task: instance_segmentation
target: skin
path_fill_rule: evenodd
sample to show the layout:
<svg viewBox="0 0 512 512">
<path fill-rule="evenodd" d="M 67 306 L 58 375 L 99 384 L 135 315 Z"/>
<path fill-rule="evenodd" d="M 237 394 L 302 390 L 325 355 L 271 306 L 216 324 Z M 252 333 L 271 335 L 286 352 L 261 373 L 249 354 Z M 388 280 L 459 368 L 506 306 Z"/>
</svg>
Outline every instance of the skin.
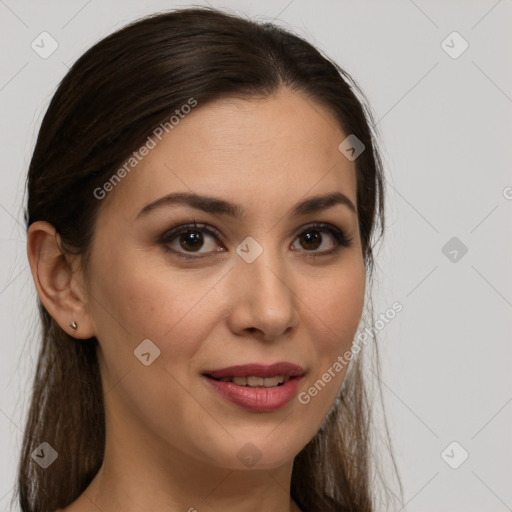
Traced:
<svg viewBox="0 0 512 512">
<path fill-rule="evenodd" d="M 307 371 L 299 391 L 307 391 L 351 345 L 361 318 L 364 300 L 365 276 L 357 214 L 342 204 L 292 219 L 291 208 L 308 197 L 337 191 L 345 194 L 357 207 L 355 163 L 342 156 L 337 147 L 346 137 L 331 113 L 319 104 L 285 88 L 269 98 L 223 100 L 195 108 L 103 199 L 94 237 L 89 269 L 82 273 L 76 259 L 61 255 L 58 235 L 50 224 L 40 221 L 31 225 L 28 235 L 28 257 L 39 297 L 60 326 L 78 340 L 96 336 L 104 392 L 107 436 L 103 466 L 84 493 L 63 512 L 166 510 L 171 511 L 299 511 L 289 494 L 293 459 L 314 436 L 331 408 L 345 376 L 346 366 L 305 406 L 295 399 L 274 412 L 250 412 L 223 399 L 201 377 L 202 371 L 251 362 L 269 363 L 287 361 L 301 365 Z M 136 219 L 139 209 L 170 192 L 191 192 L 218 197 L 241 205 L 246 212 L 241 219 L 203 212 L 184 205 L 164 206 Z M 207 257 L 190 262 L 165 250 L 159 238 L 173 227 L 195 222 L 219 229 L 220 239 L 205 233 L 199 253 Z M 319 256 L 337 245 L 334 236 L 320 230 L 321 245 L 317 247 L 300 234 L 313 222 L 325 222 L 343 230 L 352 243 L 335 254 Z M 150 366 L 144 366 L 134 355 L 134 348 L 148 338 L 162 351 Z M 247 263 L 234 250 L 249 235 L 264 249 L 253 263 Z M 249 441 L 256 447 L 262 458 L 250 469 L 239 460 L 236 453 Z M 176 237 L 166 245 L 181 253 L 198 254 Z M 76 333 L 68 326 L 73 319 L 79 324 Z"/>
</svg>

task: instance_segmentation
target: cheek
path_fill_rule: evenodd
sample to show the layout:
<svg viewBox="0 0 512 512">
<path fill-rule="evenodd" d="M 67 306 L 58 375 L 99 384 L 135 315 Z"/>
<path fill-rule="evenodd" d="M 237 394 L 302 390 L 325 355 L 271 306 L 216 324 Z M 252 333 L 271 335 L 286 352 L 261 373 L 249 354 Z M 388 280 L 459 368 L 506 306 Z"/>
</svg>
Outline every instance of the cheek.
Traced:
<svg viewBox="0 0 512 512">
<path fill-rule="evenodd" d="M 341 272 L 332 272 L 329 279 L 322 281 L 323 285 L 314 293 L 303 290 L 302 295 L 307 306 L 304 310 L 307 317 L 304 324 L 309 325 L 311 342 L 309 358 L 312 363 L 312 372 L 307 381 L 305 392 L 299 400 L 309 408 L 309 414 L 320 423 L 328 412 L 342 385 L 351 357 L 351 347 L 359 325 L 364 307 L 365 279 L 364 265 L 355 264 L 349 268 L 345 267 Z"/>
<path fill-rule="evenodd" d="M 109 406 L 118 412 L 119 402 L 130 409 L 130 413 L 124 412 L 117 415 L 130 414 L 150 424 L 152 429 L 159 430 L 173 429 L 175 420 L 161 407 L 163 402 L 185 415 L 192 410 L 196 414 L 197 404 L 190 393 L 183 390 L 184 385 L 188 389 L 191 366 L 204 341 L 212 331 L 215 315 L 212 309 L 212 300 L 218 300 L 215 284 L 220 280 L 218 276 L 197 275 L 151 263 L 143 258 L 137 260 L 124 257 L 114 266 L 105 265 L 96 271 L 94 285 L 94 316 L 97 327 L 97 335 L 102 351 L 101 365 L 106 389 L 115 389 L 115 393 L 109 395 Z M 140 346 L 147 347 L 144 352 L 150 351 L 150 358 L 159 354 L 147 367 L 133 354 Z M 148 338 L 157 349 L 150 344 L 140 345 Z"/>
<path fill-rule="evenodd" d="M 327 277 L 321 280 L 321 284 L 314 293 L 306 288 L 301 292 L 308 307 L 311 321 L 318 333 L 325 334 L 316 338 L 322 341 L 317 347 L 320 353 L 338 354 L 341 349 L 345 350 L 347 345 L 349 348 L 360 322 L 364 305 L 365 285 L 365 274 L 363 264 L 355 261 L 353 265 L 347 266 L 340 272 L 331 271 Z"/>
<path fill-rule="evenodd" d="M 133 351 L 143 340 L 150 339 L 161 352 L 162 357 L 160 363 L 172 356 L 166 363 L 172 362 L 172 366 L 178 366 L 178 361 L 192 358 L 200 347 L 200 340 L 206 339 L 211 328 L 215 313 L 212 309 L 212 298 L 216 293 L 215 286 L 219 279 L 218 274 L 195 274 L 190 269 L 186 270 L 171 269 L 167 266 L 163 266 L 161 261 L 153 263 L 136 252 L 131 258 L 126 256 L 127 250 L 124 257 L 119 257 L 115 265 L 104 264 L 96 270 L 94 286 L 94 316 L 100 342 L 104 340 L 102 344 L 107 359 L 114 354 L 118 360 L 120 351 L 133 359 Z"/>
</svg>

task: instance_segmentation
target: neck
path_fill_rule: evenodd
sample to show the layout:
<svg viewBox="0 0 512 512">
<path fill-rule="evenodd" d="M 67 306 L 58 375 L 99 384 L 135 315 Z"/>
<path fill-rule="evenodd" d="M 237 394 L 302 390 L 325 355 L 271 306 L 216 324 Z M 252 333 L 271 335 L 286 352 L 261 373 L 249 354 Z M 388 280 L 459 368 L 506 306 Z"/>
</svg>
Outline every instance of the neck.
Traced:
<svg viewBox="0 0 512 512">
<path fill-rule="evenodd" d="M 107 421 L 107 435 L 103 465 L 89 486 L 77 501 L 76 511 L 112 512 L 120 510 L 127 512 L 146 510 L 201 512 L 217 511 L 230 512 L 259 512 L 263 510 L 270 512 L 301 512 L 290 497 L 290 488 L 293 460 L 277 468 L 266 470 L 233 470 L 220 467 L 197 460 L 168 444 L 152 444 L 142 433 L 129 432 L 128 436 L 120 434 L 120 425 L 115 425 L 115 429 L 109 429 Z M 108 433 L 113 430 L 118 432 L 114 439 Z M 139 439 L 138 443 L 133 443 L 133 439 Z"/>
</svg>

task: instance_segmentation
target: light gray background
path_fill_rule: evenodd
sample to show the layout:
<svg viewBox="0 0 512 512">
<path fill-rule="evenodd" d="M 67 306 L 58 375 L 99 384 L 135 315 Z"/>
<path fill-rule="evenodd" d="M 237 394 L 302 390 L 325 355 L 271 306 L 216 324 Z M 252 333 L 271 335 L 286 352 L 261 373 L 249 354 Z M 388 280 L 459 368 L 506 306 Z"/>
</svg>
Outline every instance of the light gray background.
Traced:
<svg viewBox="0 0 512 512">
<path fill-rule="evenodd" d="M 512 435 L 511 322 L 512 302 L 511 269 L 512 198 L 511 152 L 512 130 L 512 4 L 510 0 L 461 2 L 393 1 L 213 1 L 209 3 L 282 23 L 318 46 L 354 76 L 370 100 L 381 134 L 388 182 L 387 235 L 378 257 L 377 316 L 398 299 L 405 309 L 380 333 L 384 372 L 382 379 L 395 449 L 409 511 L 512 511 Z M 0 174 L 0 324 L 2 343 L 0 371 L 0 510 L 8 510 L 38 344 L 34 286 L 27 264 L 22 213 L 24 180 L 41 118 L 56 87 L 72 62 L 101 37 L 143 14 L 188 4 L 168 1 L 85 1 L 49 2 L 0 0 L 0 123 L 2 147 Z M 48 59 L 42 59 L 31 49 L 31 43 L 42 31 L 50 32 L 60 46 Z M 453 440 L 469 453 L 469 458 L 457 469 L 452 469 L 440 455 Z M 469 48 L 455 60 L 440 45 L 455 30 L 469 43 Z M 454 235 L 468 248 L 468 253 L 453 263 L 441 250 Z M 449 452 L 452 462 L 461 455 L 461 447 Z M 453 37 L 446 42 L 457 50 L 461 46 Z"/>
</svg>

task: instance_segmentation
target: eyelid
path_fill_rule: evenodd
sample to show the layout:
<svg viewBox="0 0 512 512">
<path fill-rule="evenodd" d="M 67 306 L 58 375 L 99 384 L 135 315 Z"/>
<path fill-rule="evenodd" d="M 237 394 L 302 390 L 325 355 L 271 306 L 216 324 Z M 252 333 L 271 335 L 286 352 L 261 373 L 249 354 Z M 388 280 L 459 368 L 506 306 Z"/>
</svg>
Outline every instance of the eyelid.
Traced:
<svg viewBox="0 0 512 512">
<path fill-rule="evenodd" d="M 199 231 L 204 231 L 219 238 L 222 238 L 222 233 L 216 228 L 206 223 L 197 223 L 195 221 L 188 223 L 178 224 L 174 227 L 166 231 L 160 238 L 162 240 L 167 240 L 171 237 L 184 232 L 196 230 Z"/>
</svg>

